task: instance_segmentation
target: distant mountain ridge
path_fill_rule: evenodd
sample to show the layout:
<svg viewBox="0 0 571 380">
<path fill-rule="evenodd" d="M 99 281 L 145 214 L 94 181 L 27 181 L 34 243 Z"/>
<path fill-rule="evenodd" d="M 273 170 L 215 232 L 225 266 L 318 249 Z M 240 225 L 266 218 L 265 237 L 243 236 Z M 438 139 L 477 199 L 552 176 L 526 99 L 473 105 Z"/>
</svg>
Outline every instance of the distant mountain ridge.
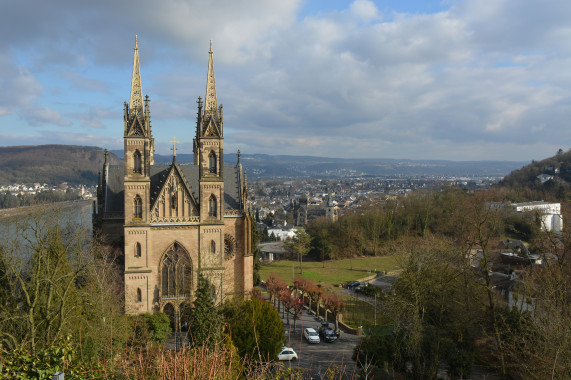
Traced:
<svg viewBox="0 0 571 380">
<path fill-rule="evenodd" d="M 8 185 L 16 183 L 24 184 L 39 183 L 46 183 L 50 185 L 56 185 L 61 183 L 93 185 L 97 183 L 98 173 L 102 169 L 104 158 L 104 150 L 98 147 L 66 145 L 40 145 L 36 146 L 18 146 L 0 147 L 0 185 Z M 122 162 L 116 155 L 110 154 L 108 159 L 111 164 L 116 164 Z"/>
<path fill-rule="evenodd" d="M 504 176 L 514 170 L 522 167 L 526 162 L 504 161 L 456 161 L 434 160 L 382 159 L 353 159 L 306 156 L 256 154 L 241 154 L 241 161 L 248 174 L 248 178 L 255 179 L 297 177 L 318 177 L 329 178 L 356 177 L 403 177 L 436 176 L 474 177 L 485 176 Z M 177 154 L 177 162 L 181 164 L 193 164 L 193 154 Z M 155 164 L 168 164 L 172 162 L 172 156 L 164 156 L 155 154 Z M 223 155 L 225 164 L 235 164 L 237 159 L 236 153 Z M 123 150 L 111 151 L 121 158 Z"/>
<path fill-rule="evenodd" d="M 304 177 L 340 178 L 347 177 L 407 177 L 430 176 L 504 176 L 516 169 L 520 168 L 526 163 L 506 161 L 466 161 L 379 159 L 353 159 L 282 155 L 254 154 L 242 154 L 241 160 L 250 180 L 271 178 Z M 36 182 L 54 185 L 61 183 L 95 185 L 104 160 L 104 150 L 100 147 L 67 145 L 40 145 L 36 146 L 18 146 L 0 147 L 0 185 L 19 183 L 31 184 Z M 112 165 L 122 163 L 123 150 L 110 151 L 109 161 Z M 178 164 L 193 164 L 193 154 L 177 154 Z M 172 156 L 156 154 L 155 164 L 168 164 L 172 162 Z M 235 164 L 237 160 L 236 153 L 224 155 L 225 164 Z"/>
</svg>

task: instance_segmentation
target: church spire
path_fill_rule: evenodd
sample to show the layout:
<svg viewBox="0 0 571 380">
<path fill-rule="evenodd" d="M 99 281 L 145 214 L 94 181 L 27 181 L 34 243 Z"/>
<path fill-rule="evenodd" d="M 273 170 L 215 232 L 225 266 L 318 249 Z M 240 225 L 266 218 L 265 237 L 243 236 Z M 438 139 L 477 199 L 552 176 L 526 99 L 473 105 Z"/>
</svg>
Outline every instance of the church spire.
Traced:
<svg viewBox="0 0 571 380">
<path fill-rule="evenodd" d="M 139 62 L 138 42 L 137 35 L 135 39 L 134 58 L 132 80 L 130 100 L 129 108 L 131 112 L 135 111 L 134 112 L 142 114 L 143 110 L 143 100 L 141 80 Z"/>
<path fill-rule="evenodd" d="M 212 40 L 210 40 L 209 61 L 208 66 L 207 83 L 205 100 L 204 113 L 206 115 L 212 115 L 216 114 L 217 110 L 217 101 L 215 81 L 214 68 L 213 59 Z"/>
</svg>

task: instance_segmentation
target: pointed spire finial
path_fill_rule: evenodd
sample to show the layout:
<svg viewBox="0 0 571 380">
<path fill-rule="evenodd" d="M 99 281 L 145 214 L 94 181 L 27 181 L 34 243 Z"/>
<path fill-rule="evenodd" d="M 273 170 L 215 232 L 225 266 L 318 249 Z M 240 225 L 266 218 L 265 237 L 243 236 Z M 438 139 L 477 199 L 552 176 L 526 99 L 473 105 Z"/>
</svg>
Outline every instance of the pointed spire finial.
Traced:
<svg viewBox="0 0 571 380">
<path fill-rule="evenodd" d="M 138 39 L 137 35 L 135 39 L 134 58 L 132 80 L 130 99 L 129 108 L 130 111 L 138 112 L 142 113 L 143 105 L 143 100 L 141 80 L 140 73 L 139 56 L 138 47 Z"/>
<path fill-rule="evenodd" d="M 215 115 L 217 111 L 217 99 L 215 81 L 214 68 L 213 59 L 212 40 L 210 40 L 209 60 L 208 67 L 207 81 L 204 111 L 204 115 Z"/>
</svg>

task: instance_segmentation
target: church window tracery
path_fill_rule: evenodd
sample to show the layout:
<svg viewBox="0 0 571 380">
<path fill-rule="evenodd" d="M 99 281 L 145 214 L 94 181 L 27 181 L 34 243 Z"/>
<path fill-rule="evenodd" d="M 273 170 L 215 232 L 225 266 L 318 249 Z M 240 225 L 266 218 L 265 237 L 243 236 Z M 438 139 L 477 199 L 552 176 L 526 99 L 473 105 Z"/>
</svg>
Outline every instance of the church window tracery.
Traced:
<svg viewBox="0 0 571 380">
<path fill-rule="evenodd" d="M 192 280 L 192 266 L 187 252 L 181 247 L 175 243 L 166 253 L 161 263 L 161 289 L 162 297 L 169 298 L 186 297 L 190 295 L 190 292 Z"/>
<path fill-rule="evenodd" d="M 142 219 L 142 200 L 140 196 L 139 195 L 135 195 L 137 196 L 134 199 L 134 218 Z"/>
</svg>

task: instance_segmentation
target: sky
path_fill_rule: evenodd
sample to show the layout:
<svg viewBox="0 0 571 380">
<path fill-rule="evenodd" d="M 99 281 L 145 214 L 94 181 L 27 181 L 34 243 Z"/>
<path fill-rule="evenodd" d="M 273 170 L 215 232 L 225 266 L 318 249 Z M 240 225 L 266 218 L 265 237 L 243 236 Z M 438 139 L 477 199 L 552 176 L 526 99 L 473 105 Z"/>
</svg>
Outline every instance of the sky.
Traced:
<svg viewBox="0 0 571 380">
<path fill-rule="evenodd" d="M 209 44 L 212 39 L 218 102 L 224 106 L 224 148 L 226 153 L 304 155 L 346 158 L 381 158 L 466 161 L 481 160 L 524 161 L 539 160 L 571 147 L 571 0 L 541 0 L 358 0 L 352 1 L 330 0 L 97 0 L 3 0 L 0 6 L 0 146 L 50 144 L 90 145 L 113 149 L 123 148 L 123 102 L 129 101 L 135 34 L 138 38 L 143 93 L 149 95 L 153 135 L 158 153 L 168 155 L 172 137 L 182 142 L 176 148 L 178 153 L 192 153 L 192 139 L 195 133 L 197 97 L 205 95 Z"/>
</svg>

